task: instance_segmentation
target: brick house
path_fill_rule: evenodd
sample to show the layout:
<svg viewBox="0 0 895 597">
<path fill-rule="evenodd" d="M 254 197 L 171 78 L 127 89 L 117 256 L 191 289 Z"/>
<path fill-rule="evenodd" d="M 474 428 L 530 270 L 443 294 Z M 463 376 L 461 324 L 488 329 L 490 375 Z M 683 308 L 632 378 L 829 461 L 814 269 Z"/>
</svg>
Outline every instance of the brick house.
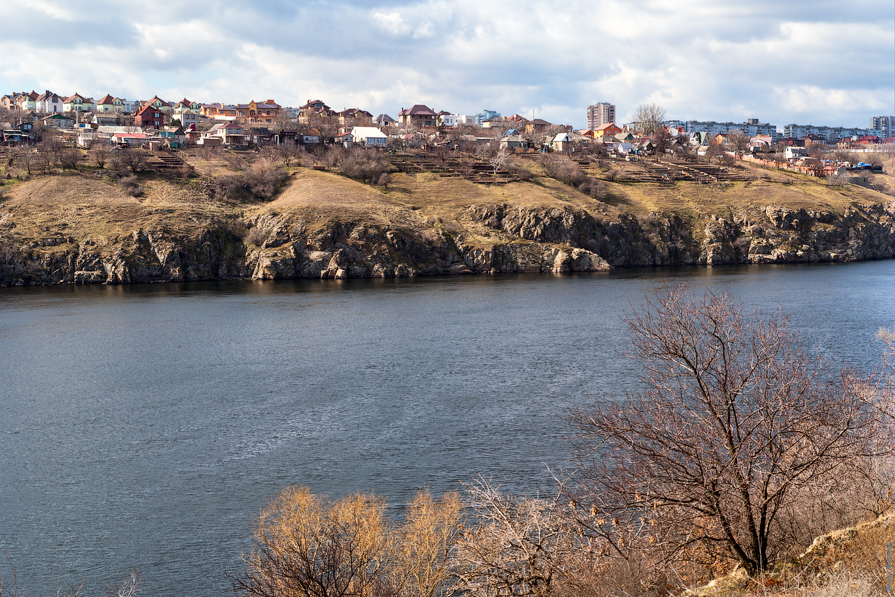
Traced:
<svg viewBox="0 0 895 597">
<path fill-rule="evenodd" d="M 150 128 L 159 129 L 163 127 L 165 123 L 165 115 L 160 109 L 153 107 L 150 103 L 142 107 L 137 113 L 134 120 L 135 126 L 146 128 Z"/>
<path fill-rule="evenodd" d="M 428 127 L 434 127 L 437 114 L 431 109 L 424 105 L 418 104 L 409 109 L 402 108 L 398 117 L 398 122 L 402 125 L 406 126 L 411 125 L 419 128 Z"/>
</svg>

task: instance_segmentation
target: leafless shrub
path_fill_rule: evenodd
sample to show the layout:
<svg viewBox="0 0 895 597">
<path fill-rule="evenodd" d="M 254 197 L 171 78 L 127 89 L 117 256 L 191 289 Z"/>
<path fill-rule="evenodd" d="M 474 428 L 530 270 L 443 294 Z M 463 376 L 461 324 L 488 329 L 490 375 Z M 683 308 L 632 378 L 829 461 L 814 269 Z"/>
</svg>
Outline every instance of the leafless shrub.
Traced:
<svg viewBox="0 0 895 597">
<path fill-rule="evenodd" d="M 287 178 L 287 174 L 283 170 L 266 160 L 262 159 L 257 161 L 248 168 L 243 177 L 245 186 L 253 197 L 260 200 L 270 200 L 275 195 Z"/>
<path fill-rule="evenodd" d="M 397 525 L 387 517 L 385 501 L 371 494 L 357 494 L 335 501 L 314 495 L 305 488 L 290 487 L 285 490 L 264 509 L 255 527 L 253 550 L 243 557 L 248 570 L 232 582 L 237 594 L 253 597 L 287 597 L 410 596 L 433 597 L 444 594 L 448 584 L 448 563 L 462 507 L 455 493 L 434 501 L 426 491 L 420 493 L 409 506 L 404 523 Z"/>
<path fill-rule="evenodd" d="M 141 185 L 139 185 L 137 177 L 134 175 L 128 175 L 130 176 L 125 176 L 118 179 L 118 183 L 124 188 L 125 192 L 134 197 L 139 197 L 143 195 L 143 189 Z"/>
<path fill-rule="evenodd" d="M 360 148 L 352 148 L 336 156 L 340 159 L 337 164 L 342 173 L 351 178 L 362 181 L 368 180 L 375 183 L 383 173 L 387 173 L 391 166 L 387 160 L 377 151 Z"/>
<path fill-rule="evenodd" d="M 589 551 L 589 547 L 567 509 L 562 508 L 555 500 L 522 498 L 503 493 L 486 481 L 481 480 L 466 487 L 476 514 L 476 525 L 465 531 L 458 542 L 456 573 L 460 590 L 473 595 L 550 595 L 563 576 L 569 572 L 569 564 L 581 554 Z"/>
<path fill-rule="evenodd" d="M 138 575 L 136 572 L 132 572 L 127 579 L 117 584 L 112 584 L 104 588 L 104 595 L 107 597 L 136 597 L 140 592 L 138 584 Z"/>
<path fill-rule="evenodd" d="M 266 239 L 266 235 L 259 227 L 255 227 L 250 230 L 248 234 L 245 238 L 245 242 L 250 245 L 261 246 Z"/>
<path fill-rule="evenodd" d="M 245 162 L 240 155 L 228 152 L 224 152 L 221 157 L 227 166 L 229 170 L 236 172 L 243 170 L 245 166 Z"/>
<path fill-rule="evenodd" d="M 578 187 L 581 192 L 600 200 L 605 199 L 608 193 L 606 186 L 603 182 L 588 176 Z"/>
</svg>

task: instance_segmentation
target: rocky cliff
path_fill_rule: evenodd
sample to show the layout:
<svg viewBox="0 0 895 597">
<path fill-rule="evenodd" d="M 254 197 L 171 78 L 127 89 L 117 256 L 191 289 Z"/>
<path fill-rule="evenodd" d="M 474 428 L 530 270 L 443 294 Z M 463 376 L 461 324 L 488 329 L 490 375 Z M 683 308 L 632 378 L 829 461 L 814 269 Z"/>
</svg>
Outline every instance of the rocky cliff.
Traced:
<svg viewBox="0 0 895 597">
<path fill-rule="evenodd" d="M 611 216 L 578 208 L 538 208 L 501 204 L 472 204 L 458 214 L 453 226 L 435 225 L 427 228 L 393 227 L 335 219 L 321 224 L 297 213 L 260 210 L 237 221 L 209 221 L 188 236 L 165 227 L 154 229 L 137 228 L 102 244 L 88 238 L 54 235 L 32 239 L 20 245 L 0 243 L 0 285 L 161 282 L 245 278 L 262 279 L 387 277 L 487 273 L 607 271 L 613 267 L 700 264 L 784 263 L 880 259 L 895 257 L 895 202 L 858 204 L 840 213 L 773 206 L 751 206 L 726 217 L 715 215 L 698 220 L 665 213 L 651 213 L 643 217 L 621 214 Z M 12 214 L 0 212 L 0 233 L 10 228 Z"/>
</svg>

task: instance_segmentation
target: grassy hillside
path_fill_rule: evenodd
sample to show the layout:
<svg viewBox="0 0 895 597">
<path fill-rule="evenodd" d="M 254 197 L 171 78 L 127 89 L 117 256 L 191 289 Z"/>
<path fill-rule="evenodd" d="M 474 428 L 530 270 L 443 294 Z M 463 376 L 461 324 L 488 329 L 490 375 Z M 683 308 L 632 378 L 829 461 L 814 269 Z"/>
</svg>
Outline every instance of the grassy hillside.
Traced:
<svg viewBox="0 0 895 597">
<path fill-rule="evenodd" d="M 603 182 L 607 193 L 599 200 L 545 175 L 538 156 L 514 158 L 514 165 L 532 173 L 531 179 L 492 186 L 431 172 L 394 173 L 387 187 L 358 182 L 334 172 L 290 166 L 286 182 L 272 201 L 228 201 L 208 192 L 208 185 L 249 167 L 247 157 L 226 154 L 212 157 L 186 154 L 186 158 L 200 177 L 183 179 L 142 172 L 131 185 L 139 185 L 141 194 L 109 175 L 109 171 L 84 167 L 78 172 L 35 174 L 23 181 L 7 180 L 0 188 L 0 240 L 17 243 L 52 237 L 106 244 L 137 229 L 161 229 L 178 234 L 190 234 L 214 222 L 230 221 L 265 213 L 290 213 L 307 222 L 312 229 L 335 221 L 425 232 L 464 232 L 473 243 L 479 238 L 486 243 L 489 231 L 463 217 L 469 205 L 505 204 L 531 208 L 573 208 L 613 218 L 623 214 L 642 216 L 653 211 L 679 215 L 686 221 L 699 222 L 713 215 L 729 218 L 740 209 L 773 204 L 787 208 L 829 211 L 842 214 L 850 205 L 888 202 L 892 197 L 861 186 L 833 187 L 818 179 L 794 173 L 768 170 L 747 164 L 737 165 L 737 179 L 711 184 L 679 180 L 671 184 L 612 179 L 612 171 L 630 180 L 647 171 L 643 163 L 607 162 L 585 166 L 586 174 Z M 893 183 L 886 174 L 876 179 Z"/>
</svg>

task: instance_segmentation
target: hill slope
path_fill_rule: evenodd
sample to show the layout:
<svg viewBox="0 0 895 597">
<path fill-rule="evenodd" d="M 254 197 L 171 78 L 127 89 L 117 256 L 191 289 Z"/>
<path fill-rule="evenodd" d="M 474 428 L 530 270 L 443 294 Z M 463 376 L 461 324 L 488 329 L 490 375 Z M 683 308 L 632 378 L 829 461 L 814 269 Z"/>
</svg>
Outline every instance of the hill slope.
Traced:
<svg viewBox="0 0 895 597">
<path fill-rule="evenodd" d="M 607 195 L 600 201 L 545 175 L 495 186 L 432 173 L 394 174 L 387 189 L 359 183 L 334 173 L 297 167 L 274 200 L 261 205 L 212 201 L 199 181 L 142 176 L 142 195 L 134 197 L 110 178 L 89 174 L 50 175 L 3 187 L 0 202 L 0 284 L 114 283 L 244 278 L 403 276 L 491 272 L 598 271 L 616 267 L 685 264 L 768 263 L 875 259 L 895 257 L 895 206 L 886 195 L 854 185 L 839 190 L 804 176 L 762 171 L 751 179 L 711 185 L 682 181 L 673 184 L 606 182 Z"/>
</svg>

